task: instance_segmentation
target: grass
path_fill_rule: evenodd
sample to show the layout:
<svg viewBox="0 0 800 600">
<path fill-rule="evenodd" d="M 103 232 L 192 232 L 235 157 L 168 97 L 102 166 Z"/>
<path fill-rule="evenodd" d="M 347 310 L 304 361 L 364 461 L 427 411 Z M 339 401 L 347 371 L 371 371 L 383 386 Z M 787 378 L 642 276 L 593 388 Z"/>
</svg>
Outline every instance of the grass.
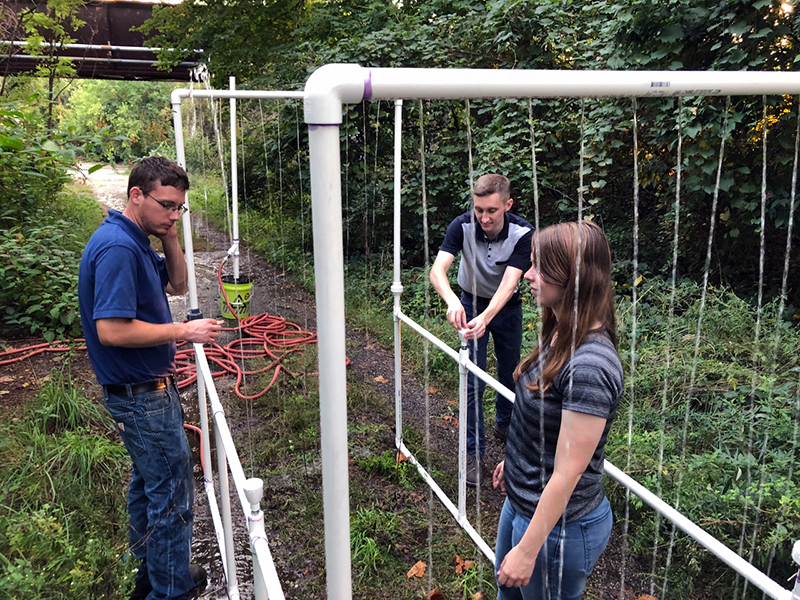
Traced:
<svg viewBox="0 0 800 600">
<path fill-rule="evenodd" d="M 75 388 L 69 376 L 69 364 L 53 372 L 38 397 L 22 410 L 33 419 L 10 419 L 0 423 L 0 514 L 0 567 L 0 598 L 121 598 L 132 581 L 132 570 L 122 562 L 127 546 L 124 482 L 129 464 L 127 454 L 121 444 L 109 439 L 110 419 Z"/>
</svg>

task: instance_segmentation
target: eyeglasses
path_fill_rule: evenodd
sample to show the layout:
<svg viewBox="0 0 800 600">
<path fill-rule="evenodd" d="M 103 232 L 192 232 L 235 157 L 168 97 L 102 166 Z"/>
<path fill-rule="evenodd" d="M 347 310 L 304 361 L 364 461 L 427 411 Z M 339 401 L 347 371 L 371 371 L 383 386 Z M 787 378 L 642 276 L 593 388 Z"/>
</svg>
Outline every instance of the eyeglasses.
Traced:
<svg viewBox="0 0 800 600">
<path fill-rule="evenodd" d="M 163 209 L 168 211 L 172 213 L 177 211 L 179 216 L 183 216 L 183 214 L 187 211 L 187 207 L 184 205 L 175 205 L 170 203 L 166 203 L 156 198 L 147 192 L 144 196 L 148 196 L 160 205 Z"/>
</svg>

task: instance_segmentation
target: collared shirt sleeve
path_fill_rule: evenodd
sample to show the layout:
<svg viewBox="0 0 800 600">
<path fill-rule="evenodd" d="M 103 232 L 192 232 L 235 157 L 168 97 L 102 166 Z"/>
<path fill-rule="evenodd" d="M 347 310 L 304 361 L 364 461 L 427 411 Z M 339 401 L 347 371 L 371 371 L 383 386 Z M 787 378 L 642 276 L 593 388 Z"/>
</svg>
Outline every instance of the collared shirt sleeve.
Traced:
<svg viewBox="0 0 800 600">
<path fill-rule="evenodd" d="M 137 317 L 137 295 L 138 265 L 135 257 L 130 249 L 122 246 L 110 246 L 98 254 L 95 260 L 94 308 L 93 319 L 116 318 L 127 318 L 132 319 Z"/>
<path fill-rule="evenodd" d="M 441 251 L 449 253 L 455 256 L 463 249 L 464 239 L 464 232 L 463 223 L 464 217 L 463 215 L 453 220 L 448 227 L 443 241 L 440 247 Z"/>
<path fill-rule="evenodd" d="M 523 271 L 527 270 L 530 263 L 533 228 L 529 227 L 516 243 L 512 254 L 508 262 L 508 266 L 514 267 Z"/>
</svg>

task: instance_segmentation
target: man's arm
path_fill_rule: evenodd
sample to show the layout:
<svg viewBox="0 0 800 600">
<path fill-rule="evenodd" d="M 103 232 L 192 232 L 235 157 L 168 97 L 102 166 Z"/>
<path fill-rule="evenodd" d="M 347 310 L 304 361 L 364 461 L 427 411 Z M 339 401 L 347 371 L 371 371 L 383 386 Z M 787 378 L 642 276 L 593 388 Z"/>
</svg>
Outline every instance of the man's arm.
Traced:
<svg viewBox="0 0 800 600">
<path fill-rule="evenodd" d="M 470 321 L 466 326 L 469 331 L 464 335 L 469 339 L 476 339 L 481 337 L 485 334 L 486 328 L 493 318 L 506 304 L 513 294 L 522 275 L 522 270 L 510 266 L 505 269 L 503 277 L 500 284 L 491 299 L 489 304 L 485 310 Z"/>
<path fill-rule="evenodd" d="M 161 240 L 166 262 L 166 268 L 168 276 L 168 282 L 166 288 L 166 292 L 171 295 L 182 295 L 186 293 L 188 289 L 188 273 L 183 251 L 179 243 L 177 233 L 177 224 L 174 224 L 166 235 L 160 238 Z"/>
<path fill-rule="evenodd" d="M 447 305 L 447 319 L 453 327 L 459 330 L 464 329 L 467 325 L 466 318 L 466 314 L 459 298 L 453 291 L 451 287 L 447 276 L 447 272 L 455 259 L 454 255 L 444 251 L 439 251 L 430 272 L 430 280 L 436 291 Z"/>
<path fill-rule="evenodd" d="M 135 319 L 117 318 L 96 319 L 97 334 L 100 341 L 104 346 L 109 346 L 131 348 L 148 348 L 175 341 L 187 341 L 195 343 L 210 343 L 217 338 L 222 327 L 215 319 L 201 319 L 178 323 L 155 324 Z"/>
</svg>

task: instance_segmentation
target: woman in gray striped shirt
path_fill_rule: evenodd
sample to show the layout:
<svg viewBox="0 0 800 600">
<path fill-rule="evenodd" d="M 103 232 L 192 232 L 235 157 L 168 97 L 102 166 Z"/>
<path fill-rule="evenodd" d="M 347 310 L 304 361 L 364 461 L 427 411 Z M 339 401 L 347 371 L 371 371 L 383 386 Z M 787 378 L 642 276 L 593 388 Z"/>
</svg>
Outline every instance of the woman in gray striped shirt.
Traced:
<svg viewBox="0 0 800 600">
<path fill-rule="evenodd" d="M 617 352 L 610 249 L 601 228 L 589 221 L 556 224 L 535 233 L 532 242 L 532 266 L 525 277 L 542 312 L 542 326 L 539 346 L 515 369 L 516 395 L 504 460 L 494 470 L 493 484 L 507 495 L 498 526 L 496 557 L 499 600 L 579 600 L 589 574 L 609 540 L 613 518 L 602 485 L 604 446 L 623 391 L 623 369 Z"/>
</svg>

